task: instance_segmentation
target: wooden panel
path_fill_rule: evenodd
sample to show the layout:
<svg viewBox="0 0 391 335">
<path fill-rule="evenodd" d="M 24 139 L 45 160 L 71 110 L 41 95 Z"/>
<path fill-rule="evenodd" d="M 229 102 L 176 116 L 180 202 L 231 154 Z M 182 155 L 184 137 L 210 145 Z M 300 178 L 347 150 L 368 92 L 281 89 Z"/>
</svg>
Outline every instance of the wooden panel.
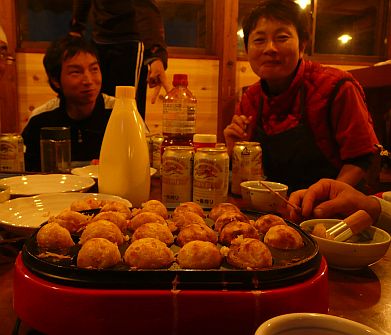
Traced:
<svg viewBox="0 0 391 335">
<path fill-rule="evenodd" d="M 218 60 L 202 60 L 174 59 L 170 58 L 167 73 L 170 83 L 174 73 L 187 73 L 189 78 L 189 88 L 196 97 L 198 101 L 197 124 L 197 132 L 206 133 L 216 133 L 217 127 L 218 65 Z M 17 55 L 19 91 L 18 93 L 20 121 L 19 129 L 22 130 L 32 110 L 56 95 L 48 85 L 47 78 L 42 63 L 43 54 L 35 53 L 20 53 Z M 163 89 L 160 93 L 160 98 L 155 105 L 150 104 L 151 91 L 147 93 L 146 121 L 148 126 L 152 132 L 161 132 L 162 114 L 162 99 L 164 95 Z"/>
<path fill-rule="evenodd" d="M 218 72 L 219 61 L 214 60 L 174 59 L 170 58 L 168 61 L 167 75 L 170 82 L 172 82 L 173 74 L 180 73 L 188 74 L 189 88 L 197 99 L 198 105 L 196 127 L 196 131 L 200 133 L 211 133 L 216 134 L 217 130 Z M 165 92 L 162 88 L 158 101 L 153 106 L 150 102 L 151 91 L 147 91 L 146 123 L 152 132 L 161 132 L 162 120 L 162 100 Z"/>
<path fill-rule="evenodd" d="M 18 53 L 17 56 L 18 91 L 18 100 L 20 120 L 19 129 L 22 130 L 30 115 L 33 110 L 47 101 L 56 95 L 47 82 L 47 77 L 42 62 L 43 54 L 35 53 Z"/>
<path fill-rule="evenodd" d="M 17 102 L 17 79 L 15 62 L 11 62 L 7 67 L 6 72 L 3 78 L 0 78 L 0 124 L 1 132 L 17 132 L 18 130 L 19 118 Z M 16 41 L 15 4 L 14 0 L 0 0 L 0 22 L 7 36 L 8 44 L 8 50 L 12 57 L 15 55 Z"/>
</svg>

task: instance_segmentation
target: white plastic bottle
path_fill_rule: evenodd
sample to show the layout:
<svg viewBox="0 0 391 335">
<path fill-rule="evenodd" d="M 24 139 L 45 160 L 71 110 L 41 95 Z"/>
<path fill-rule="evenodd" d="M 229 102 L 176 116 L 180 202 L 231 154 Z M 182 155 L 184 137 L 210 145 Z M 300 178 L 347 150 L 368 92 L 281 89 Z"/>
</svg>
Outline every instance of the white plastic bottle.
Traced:
<svg viewBox="0 0 391 335">
<path fill-rule="evenodd" d="M 124 198 L 130 201 L 134 207 L 140 207 L 142 203 L 149 199 L 150 187 L 150 171 L 149 152 L 145 132 L 144 124 L 141 117 L 138 112 L 135 99 L 135 91 L 134 87 L 126 86 L 116 86 L 116 101 L 106 128 L 100 152 L 98 185 L 100 193 L 113 194 Z"/>
</svg>

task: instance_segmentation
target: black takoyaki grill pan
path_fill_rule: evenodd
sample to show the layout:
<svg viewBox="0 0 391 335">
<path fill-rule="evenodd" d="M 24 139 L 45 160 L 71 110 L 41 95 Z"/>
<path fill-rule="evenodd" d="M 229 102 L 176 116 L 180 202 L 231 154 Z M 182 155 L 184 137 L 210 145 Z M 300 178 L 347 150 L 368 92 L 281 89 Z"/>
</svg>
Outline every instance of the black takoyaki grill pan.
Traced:
<svg viewBox="0 0 391 335">
<path fill-rule="evenodd" d="M 288 224 L 300 233 L 304 242 L 304 247 L 296 250 L 281 250 L 269 247 L 273 257 L 273 267 L 259 270 L 246 270 L 234 268 L 224 261 L 220 269 L 205 270 L 181 269 L 175 262 L 169 269 L 132 269 L 124 263 L 109 269 L 85 269 L 76 267 L 77 254 L 80 248 L 78 244 L 79 236 L 72 236 L 76 244 L 70 251 L 70 259 L 59 259 L 55 257 L 42 258 L 38 256 L 43 252 L 37 245 L 36 232 L 26 241 L 22 251 L 22 259 L 27 268 L 35 274 L 46 280 L 75 287 L 89 287 L 111 289 L 199 289 L 228 290 L 260 290 L 276 288 L 290 285 L 304 280 L 315 274 L 319 268 L 321 259 L 317 243 L 310 235 L 294 224 L 286 220 Z M 255 219 L 264 214 L 256 211 L 241 211 L 251 219 Z M 122 255 L 129 244 L 127 241 L 120 249 Z M 83 213 L 96 214 L 98 210 L 90 210 Z M 173 251 L 177 251 L 179 247 L 174 247 Z"/>
</svg>

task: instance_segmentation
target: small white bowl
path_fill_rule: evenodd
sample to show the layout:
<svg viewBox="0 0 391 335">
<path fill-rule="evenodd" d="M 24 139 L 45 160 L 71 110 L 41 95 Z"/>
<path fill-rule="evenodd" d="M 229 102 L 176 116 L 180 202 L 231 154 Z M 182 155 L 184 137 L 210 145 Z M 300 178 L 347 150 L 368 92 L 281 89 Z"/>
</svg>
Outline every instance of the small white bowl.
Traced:
<svg viewBox="0 0 391 335">
<path fill-rule="evenodd" d="M 266 321 L 256 330 L 255 335 L 335 335 L 381 335 L 379 332 L 363 324 L 340 317 L 325 314 L 311 313 L 292 313 L 278 316 Z"/>
<path fill-rule="evenodd" d="M 240 184 L 242 197 L 244 200 L 248 208 L 263 212 L 278 212 L 278 209 L 285 203 L 281 199 L 257 181 L 245 181 Z M 263 181 L 265 184 L 285 198 L 287 197 L 288 186 L 280 183 L 268 181 Z"/>
<path fill-rule="evenodd" d="M 329 266 L 331 267 L 343 269 L 359 269 L 367 266 L 379 260 L 384 256 L 388 249 L 391 241 L 391 237 L 388 233 L 377 227 L 371 226 L 358 235 L 360 239 L 368 239 L 364 242 L 356 242 L 352 243 L 348 242 L 340 242 L 311 235 L 318 243 L 320 252 L 326 259 Z M 327 229 L 341 221 L 337 219 L 313 219 L 302 222 L 300 226 L 302 229 L 310 233 L 312 232 L 314 226 L 319 223 L 323 223 L 326 228 Z"/>
</svg>

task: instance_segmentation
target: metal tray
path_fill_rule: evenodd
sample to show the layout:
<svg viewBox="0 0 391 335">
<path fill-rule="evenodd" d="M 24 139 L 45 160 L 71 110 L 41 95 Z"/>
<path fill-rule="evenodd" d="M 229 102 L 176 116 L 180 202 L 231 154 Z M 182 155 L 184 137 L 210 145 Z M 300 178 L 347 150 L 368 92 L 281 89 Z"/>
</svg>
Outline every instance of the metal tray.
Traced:
<svg viewBox="0 0 391 335">
<path fill-rule="evenodd" d="M 78 244 L 79 236 L 74 235 L 73 238 L 76 244 L 70 251 L 71 259 L 61 260 L 57 258 L 41 258 L 37 256 L 42 252 L 37 244 L 36 232 L 27 240 L 22 250 L 22 259 L 27 268 L 34 273 L 44 279 L 69 286 L 114 289 L 199 289 L 234 290 L 269 289 L 286 286 L 302 281 L 314 275 L 319 268 L 321 259 L 317 243 L 309 234 L 293 223 L 285 220 L 288 224 L 299 232 L 303 238 L 304 247 L 296 250 L 281 250 L 269 247 L 273 257 L 273 267 L 257 270 L 246 270 L 234 268 L 224 261 L 219 269 L 204 270 L 182 269 L 175 262 L 169 269 L 132 269 L 124 263 L 109 269 L 85 269 L 76 267 L 77 254 L 80 248 Z M 251 219 L 255 219 L 266 213 L 242 210 Z M 129 241 L 120 247 L 120 252 L 124 253 L 129 243 Z M 90 210 L 83 213 L 95 214 L 98 210 Z M 173 245 L 173 251 L 178 251 L 179 247 Z"/>
</svg>

